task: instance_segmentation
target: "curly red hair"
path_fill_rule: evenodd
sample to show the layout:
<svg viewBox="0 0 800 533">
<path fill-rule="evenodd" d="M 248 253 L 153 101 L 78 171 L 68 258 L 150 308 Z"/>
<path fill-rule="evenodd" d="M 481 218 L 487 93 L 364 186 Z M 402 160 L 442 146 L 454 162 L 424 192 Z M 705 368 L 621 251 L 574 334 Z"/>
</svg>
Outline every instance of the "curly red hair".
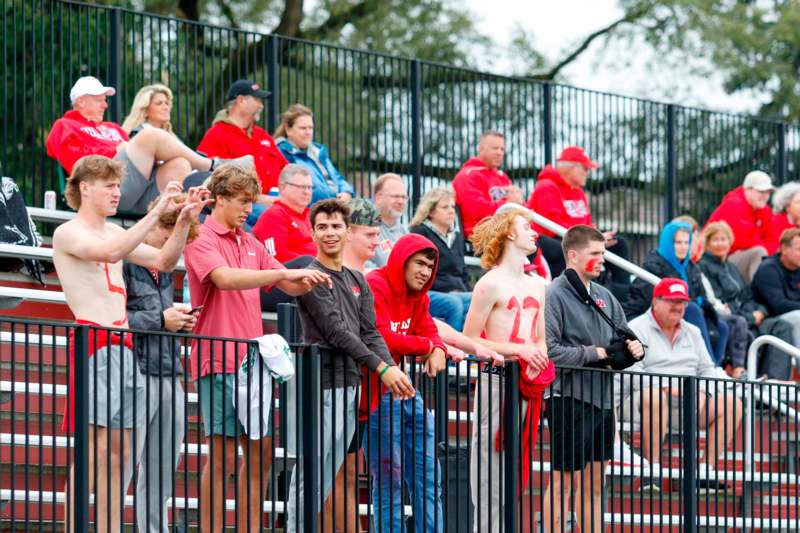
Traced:
<svg viewBox="0 0 800 533">
<path fill-rule="evenodd" d="M 470 238 L 476 255 L 481 256 L 481 266 L 487 270 L 499 264 L 504 250 L 506 241 L 509 235 L 513 234 L 514 219 L 518 216 L 529 222 L 533 219 L 529 211 L 521 209 L 508 209 L 491 217 L 484 218 L 474 229 Z"/>
</svg>

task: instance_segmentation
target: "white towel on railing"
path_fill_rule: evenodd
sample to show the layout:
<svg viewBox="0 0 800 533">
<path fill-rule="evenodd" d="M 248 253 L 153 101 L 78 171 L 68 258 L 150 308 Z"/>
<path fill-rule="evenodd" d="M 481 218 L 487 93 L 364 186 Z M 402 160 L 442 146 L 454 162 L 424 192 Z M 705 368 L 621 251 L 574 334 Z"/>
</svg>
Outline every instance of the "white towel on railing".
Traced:
<svg viewBox="0 0 800 533">
<path fill-rule="evenodd" d="M 265 335 L 256 339 L 259 345 L 259 354 L 248 353 L 238 370 L 237 386 L 233 393 L 233 403 L 235 408 L 238 404 L 237 415 L 249 438 L 257 441 L 269 433 L 269 416 L 273 393 L 272 382 L 273 376 L 280 384 L 294 377 L 294 368 L 288 343 L 279 335 Z"/>
</svg>

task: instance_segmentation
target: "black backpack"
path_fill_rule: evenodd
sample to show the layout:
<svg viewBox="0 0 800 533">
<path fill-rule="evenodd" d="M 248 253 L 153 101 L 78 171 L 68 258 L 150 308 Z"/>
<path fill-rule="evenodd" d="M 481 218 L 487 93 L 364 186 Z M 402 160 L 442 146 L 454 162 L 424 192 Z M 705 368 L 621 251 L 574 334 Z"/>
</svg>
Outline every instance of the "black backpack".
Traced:
<svg viewBox="0 0 800 533">
<path fill-rule="evenodd" d="M 39 247 L 42 243 L 42 239 L 29 215 L 22 195 L 15 181 L 8 177 L 0 177 L 0 243 Z M 36 279 L 40 284 L 45 285 L 43 276 L 44 270 L 40 262 L 36 260 L 26 260 L 9 257 L 0 257 L 0 271 L 13 272 L 22 272 Z"/>
</svg>

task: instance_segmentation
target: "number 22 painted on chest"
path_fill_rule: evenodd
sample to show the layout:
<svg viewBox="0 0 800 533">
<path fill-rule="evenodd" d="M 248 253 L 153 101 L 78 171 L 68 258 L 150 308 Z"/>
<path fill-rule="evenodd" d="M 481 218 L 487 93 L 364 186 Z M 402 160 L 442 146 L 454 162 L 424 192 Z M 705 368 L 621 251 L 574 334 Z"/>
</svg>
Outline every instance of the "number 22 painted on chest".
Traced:
<svg viewBox="0 0 800 533">
<path fill-rule="evenodd" d="M 521 307 L 518 299 L 513 295 L 509 300 L 507 306 L 507 310 L 516 310 L 515 316 L 511 333 L 509 337 L 509 342 L 520 344 L 524 344 L 526 340 L 519 337 L 521 314 L 522 309 L 535 309 L 531 327 L 530 340 L 534 343 L 538 341 L 538 337 L 536 333 L 536 328 L 538 320 L 538 315 L 540 311 L 540 304 L 535 298 L 528 296 L 524 298 Z"/>
</svg>

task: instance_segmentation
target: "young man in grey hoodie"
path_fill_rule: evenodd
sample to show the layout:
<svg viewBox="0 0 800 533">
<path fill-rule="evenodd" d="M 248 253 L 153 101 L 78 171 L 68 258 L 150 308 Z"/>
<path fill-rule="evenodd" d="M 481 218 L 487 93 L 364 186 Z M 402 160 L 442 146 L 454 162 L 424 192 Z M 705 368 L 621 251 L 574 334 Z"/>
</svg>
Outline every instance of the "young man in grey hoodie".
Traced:
<svg viewBox="0 0 800 533">
<path fill-rule="evenodd" d="M 599 371 L 560 369 L 553 384 L 547 410 L 551 437 L 552 471 L 551 483 L 544 495 L 544 520 L 546 532 L 562 531 L 562 511 L 568 512 L 570 499 L 574 501 L 582 532 L 602 533 L 602 492 L 605 469 L 612 458 L 616 430 L 613 406 L 612 374 Z M 556 365 L 573 367 L 596 366 L 609 357 L 607 350 L 613 342 L 615 332 L 594 309 L 585 304 L 563 274 L 552 281 L 546 292 L 545 326 L 548 356 Z M 605 237 L 595 228 L 585 225 L 576 225 L 569 229 L 562 239 L 562 247 L 568 269 L 574 269 L 591 297 L 616 325 L 626 326 L 624 310 L 609 290 L 595 282 L 603 270 L 605 245 Z M 642 342 L 628 340 L 624 345 L 635 358 L 644 357 Z"/>
</svg>

